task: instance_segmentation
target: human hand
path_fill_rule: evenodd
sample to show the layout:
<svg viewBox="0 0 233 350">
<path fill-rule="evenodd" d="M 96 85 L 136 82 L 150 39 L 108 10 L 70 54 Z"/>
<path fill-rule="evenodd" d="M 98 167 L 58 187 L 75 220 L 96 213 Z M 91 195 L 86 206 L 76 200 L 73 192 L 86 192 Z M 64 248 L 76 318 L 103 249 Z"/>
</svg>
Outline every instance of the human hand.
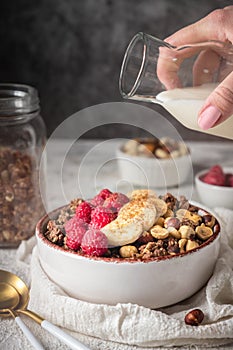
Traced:
<svg viewBox="0 0 233 350">
<path fill-rule="evenodd" d="M 227 44 L 233 44 L 233 6 L 229 6 L 223 9 L 219 9 L 212 12 L 208 15 L 195 23 L 183 28 L 164 40 L 175 47 L 187 44 L 193 44 L 211 40 L 215 40 L 223 42 Z M 204 130 L 206 130 L 221 123 L 233 114 L 233 61 L 227 73 L 223 71 L 220 77 L 220 83 L 207 99 L 199 112 L 198 119 L 199 126 Z M 172 60 L 166 60 L 166 55 L 170 54 L 167 50 L 162 48 L 163 52 L 163 59 L 158 59 L 157 74 L 160 80 L 168 90 L 177 87 L 181 87 L 181 83 L 178 77 L 178 72 L 181 64 L 185 58 L 192 56 L 199 51 L 199 48 L 190 48 L 176 52 L 176 60 L 172 64 L 166 63 Z M 220 52 L 212 48 L 201 51 L 193 67 L 193 81 L 194 85 L 200 85 L 212 81 L 212 76 L 220 66 L 222 57 Z M 204 73 L 203 68 L 207 68 Z"/>
</svg>

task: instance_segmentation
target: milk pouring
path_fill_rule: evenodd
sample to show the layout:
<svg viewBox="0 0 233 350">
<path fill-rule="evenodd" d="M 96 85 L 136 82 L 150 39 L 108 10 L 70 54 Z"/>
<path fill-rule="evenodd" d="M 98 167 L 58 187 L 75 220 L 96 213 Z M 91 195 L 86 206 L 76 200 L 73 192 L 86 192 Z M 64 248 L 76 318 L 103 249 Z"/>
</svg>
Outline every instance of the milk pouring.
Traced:
<svg viewBox="0 0 233 350">
<path fill-rule="evenodd" d="M 160 92 L 156 97 L 150 96 L 142 96 L 136 95 L 129 98 L 132 99 L 139 100 L 143 102 L 149 102 L 159 104 L 162 106 L 170 113 L 181 123 L 186 127 L 190 129 L 226 138 L 233 140 L 233 115 L 224 122 L 217 126 L 207 130 L 204 130 L 199 127 L 197 121 L 198 117 L 198 113 L 204 104 L 205 100 L 208 96 L 214 89 L 218 85 L 211 83 L 195 87 L 179 88 L 174 89 Z"/>
<path fill-rule="evenodd" d="M 162 106 L 181 123 L 188 128 L 205 133 L 231 139 L 233 140 L 233 115 L 224 122 L 217 126 L 206 130 L 201 129 L 198 125 L 198 113 L 204 104 L 206 99 L 224 77 L 233 71 L 233 49 L 232 45 L 216 41 L 212 41 L 187 45 L 180 47 L 174 47 L 167 43 L 144 33 L 137 33 L 131 41 L 126 51 L 121 69 L 119 84 L 120 91 L 123 97 L 144 102 L 149 102 L 159 104 Z M 183 50 L 191 50 L 196 54 L 183 60 L 177 72 L 182 88 L 174 88 L 167 90 L 157 75 L 158 63 L 161 56 L 165 51 L 161 51 L 161 46 L 163 50 L 169 50 L 169 55 L 165 56 L 165 59 L 170 59 L 169 64 L 175 67 L 177 58 Z M 198 86 L 193 86 L 194 77 L 193 76 L 193 65 L 199 54 L 202 49 L 207 49 L 215 51 L 220 57 L 218 65 L 210 83 L 202 83 L 200 81 Z M 206 65 L 201 74 L 208 72 L 208 59 Z"/>
</svg>

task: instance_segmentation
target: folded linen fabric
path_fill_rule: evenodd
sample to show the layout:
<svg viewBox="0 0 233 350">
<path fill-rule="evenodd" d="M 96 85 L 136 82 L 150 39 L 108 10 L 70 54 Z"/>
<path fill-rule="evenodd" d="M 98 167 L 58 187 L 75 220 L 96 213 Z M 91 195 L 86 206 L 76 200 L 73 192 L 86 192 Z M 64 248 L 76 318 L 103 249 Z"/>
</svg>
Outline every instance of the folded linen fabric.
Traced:
<svg viewBox="0 0 233 350">
<path fill-rule="evenodd" d="M 190 298 L 170 307 L 153 310 L 132 304 L 118 304 L 114 306 L 87 303 L 70 297 L 47 277 L 40 264 L 37 249 L 33 248 L 31 259 L 29 257 L 32 246 L 31 242 L 23 242 L 19 248 L 17 254 L 19 260 L 31 263 L 31 284 L 29 308 L 38 313 L 53 323 L 65 328 L 80 335 L 89 337 L 89 343 L 92 336 L 104 342 L 101 349 L 108 349 L 107 343 L 118 343 L 117 349 L 133 349 L 135 345 L 140 348 L 150 348 L 178 346 L 191 346 L 189 349 L 215 347 L 226 344 L 233 343 L 233 211 L 216 207 L 215 211 L 222 223 L 221 245 L 220 254 L 213 275 L 202 289 Z M 201 308 L 205 315 L 204 323 L 197 327 L 192 327 L 185 324 L 184 319 L 186 313 L 193 308 Z"/>
</svg>

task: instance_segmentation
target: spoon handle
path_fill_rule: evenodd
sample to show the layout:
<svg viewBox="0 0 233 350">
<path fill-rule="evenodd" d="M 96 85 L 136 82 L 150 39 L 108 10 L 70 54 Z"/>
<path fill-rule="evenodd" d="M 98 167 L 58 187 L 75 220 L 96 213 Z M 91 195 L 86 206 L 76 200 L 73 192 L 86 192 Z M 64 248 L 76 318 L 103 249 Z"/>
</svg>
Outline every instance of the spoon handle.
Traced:
<svg viewBox="0 0 233 350">
<path fill-rule="evenodd" d="M 26 325 L 19 316 L 16 316 L 15 319 L 16 322 L 23 332 L 26 337 L 34 348 L 37 350 L 45 350 L 41 343 L 39 342 L 35 336 Z"/>
<path fill-rule="evenodd" d="M 62 341 L 72 349 L 75 350 L 90 350 L 90 349 L 76 339 L 71 336 L 58 327 L 54 325 L 48 321 L 47 320 L 43 320 L 41 323 L 41 326 L 56 337 Z"/>
<path fill-rule="evenodd" d="M 49 332 L 63 342 L 68 345 L 71 349 L 76 350 L 90 350 L 90 349 L 76 339 L 65 332 L 60 328 L 54 325 L 40 316 L 34 312 L 28 309 L 24 310 L 19 309 L 17 312 L 21 313 L 28 316 L 34 320 L 36 322 L 41 325 L 41 327 L 48 331 Z"/>
</svg>

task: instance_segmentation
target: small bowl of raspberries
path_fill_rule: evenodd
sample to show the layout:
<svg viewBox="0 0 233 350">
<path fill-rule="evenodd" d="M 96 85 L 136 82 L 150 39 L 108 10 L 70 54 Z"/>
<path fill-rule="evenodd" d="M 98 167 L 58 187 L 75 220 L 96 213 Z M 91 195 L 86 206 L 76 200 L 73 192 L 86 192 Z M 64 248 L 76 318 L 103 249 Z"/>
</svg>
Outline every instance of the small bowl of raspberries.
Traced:
<svg viewBox="0 0 233 350">
<path fill-rule="evenodd" d="M 40 220 L 36 227 L 36 234 L 38 253 L 40 263 L 47 276 L 70 296 L 87 302 L 114 305 L 118 303 L 130 303 L 152 308 L 158 308 L 176 303 L 189 297 L 202 288 L 210 277 L 217 259 L 220 245 L 220 223 L 213 213 L 206 208 L 188 200 L 183 196 L 177 198 L 170 193 L 159 196 L 152 190 L 144 189 L 135 190 L 126 195 L 121 193 L 103 189 L 91 199 L 76 198 L 68 204 L 49 213 Z"/>
<path fill-rule="evenodd" d="M 197 192 L 201 202 L 211 208 L 216 207 L 222 207 L 230 209 L 233 209 L 233 167 L 227 167 L 216 164 L 209 168 L 201 171 L 197 173 L 195 177 L 195 181 Z"/>
</svg>

